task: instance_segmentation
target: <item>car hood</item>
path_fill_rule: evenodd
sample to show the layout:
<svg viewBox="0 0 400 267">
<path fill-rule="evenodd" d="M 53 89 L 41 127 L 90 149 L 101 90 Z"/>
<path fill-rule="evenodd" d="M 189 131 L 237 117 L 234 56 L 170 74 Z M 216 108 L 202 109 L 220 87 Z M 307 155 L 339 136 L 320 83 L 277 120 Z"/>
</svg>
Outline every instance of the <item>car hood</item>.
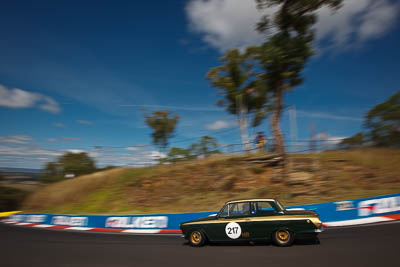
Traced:
<svg viewBox="0 0 400 267">
<path fill-rule="evenodd" d="M 183 224 L 193 222 L 205 221 L 214 220 L 217 218 L 217 215 L 210 215 L 212 216 L 203 217 L 193 220 L 182 223 Z"/>
<path fill-rule="evenodd" d="M 308 215 L 306 216 L 311 215 L 316 215 L 318 214 L 314 211 L 308 210 L 286 210 L 284 213 L 287 215 Z"/>
</svg>

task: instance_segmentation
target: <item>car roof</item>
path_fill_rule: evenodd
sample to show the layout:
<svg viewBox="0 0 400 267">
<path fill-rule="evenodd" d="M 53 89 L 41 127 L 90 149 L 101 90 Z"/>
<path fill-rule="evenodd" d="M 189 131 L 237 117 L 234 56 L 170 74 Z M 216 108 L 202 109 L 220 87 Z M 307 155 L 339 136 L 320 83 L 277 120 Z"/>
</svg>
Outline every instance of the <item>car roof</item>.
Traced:
<svg viewBox="0 0 400 267">
<path fill-rule="evenodd" d="M 273 199 L 245 199 L 241 200 L 235 200 L 226 202 L 225 204 L 228 204 L 242 202 L 247 202 L 254 201 L 252 202 L 259 201 L 271 201 L 275 202 L 277 200 Z"/>
</svg>

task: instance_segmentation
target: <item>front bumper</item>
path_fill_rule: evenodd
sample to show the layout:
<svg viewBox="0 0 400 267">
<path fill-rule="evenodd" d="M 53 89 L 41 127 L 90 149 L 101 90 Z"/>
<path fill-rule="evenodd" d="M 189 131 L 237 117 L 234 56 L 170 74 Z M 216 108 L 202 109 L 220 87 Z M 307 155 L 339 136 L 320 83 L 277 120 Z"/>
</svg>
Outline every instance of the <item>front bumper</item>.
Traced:
<svg viewBox="0 0 400 267">
<path fill-rule="evenodd" d="M 314 232 L 319 233 L 323 232 L 325 230 L 324 227 L 320 227 L 322 228 L 316 229 L 315 228 Z"/>
</svg>

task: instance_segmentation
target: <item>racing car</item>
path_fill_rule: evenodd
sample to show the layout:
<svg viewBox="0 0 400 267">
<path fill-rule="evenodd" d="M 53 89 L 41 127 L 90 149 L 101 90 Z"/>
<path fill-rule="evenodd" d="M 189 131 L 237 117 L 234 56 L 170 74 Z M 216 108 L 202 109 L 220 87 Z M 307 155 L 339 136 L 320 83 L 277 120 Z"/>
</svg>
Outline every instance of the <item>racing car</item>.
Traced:
<svg viewBox="0 0 400 267">
<path fill-rule="evenodd" d="M 286 210 L 284 206 L 276 199 L 247 199 L 247 200 L 228 201 L 217 214 L 202 218 L 186 222 L 180 224 L 180 228 L 185 239 L 188 240 L 191 246 L 198 247 L 205 245 L 207 242 L 236 241 L 271 241 L 278 246 L 291 246 L 295 239 L 312 239 L 316 240 L 317 234 L 323 231 L 322 223 L 319 216 L 314 211 L 296 210 Z"/>
</svg>

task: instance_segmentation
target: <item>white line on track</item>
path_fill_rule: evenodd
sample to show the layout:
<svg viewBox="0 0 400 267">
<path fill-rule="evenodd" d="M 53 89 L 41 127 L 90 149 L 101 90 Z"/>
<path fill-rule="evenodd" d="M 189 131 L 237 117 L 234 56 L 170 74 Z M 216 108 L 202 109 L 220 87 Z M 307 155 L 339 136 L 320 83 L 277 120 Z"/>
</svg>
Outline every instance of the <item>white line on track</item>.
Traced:
<svg viewBox="0 0 400 267">
<path fill-rule="evenodd" d="M 65 229 L 66 230 L 75 230 L 84 231 L 88 231 L 94 228 L 86 227 L 70 227 Z"/>
<path fill-rule="evenodd" d="M 383 225 L 392 224 L 400 223 L 400 220 L 390 220 L 392 221 L 379 222 L 373 223 L 361 224 L 357 225 L 341 226 L 330 227 L 326 227 L 325 230 L 336 230 L 348 228 L 366 227 L 375 226 Z"/>
</svg>

